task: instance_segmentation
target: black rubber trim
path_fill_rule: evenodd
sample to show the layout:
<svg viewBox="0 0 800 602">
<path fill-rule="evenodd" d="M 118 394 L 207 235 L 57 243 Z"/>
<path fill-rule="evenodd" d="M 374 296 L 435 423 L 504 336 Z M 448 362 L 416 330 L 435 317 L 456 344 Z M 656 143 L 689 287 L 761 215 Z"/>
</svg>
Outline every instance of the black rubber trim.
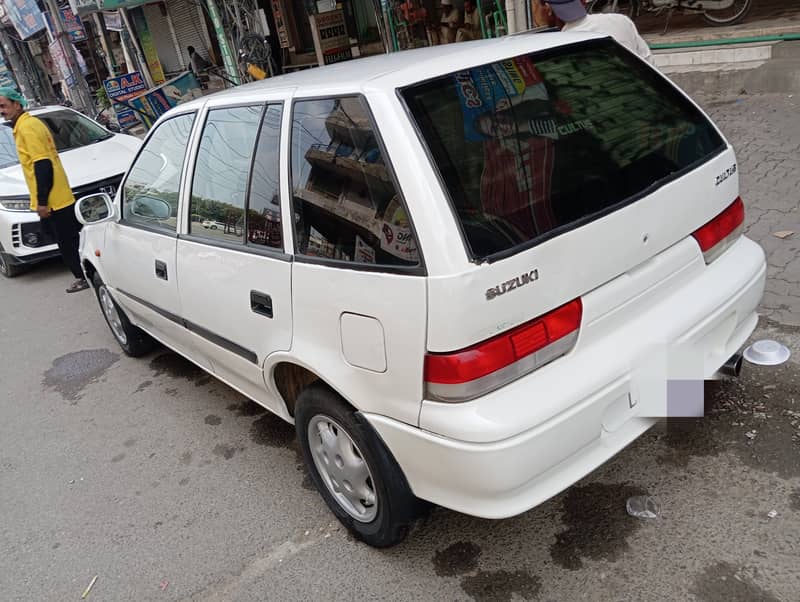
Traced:
<svg viewBox="0 0 800 602">
<path fill-rule="evenodd" d="M 229 351 L 249 361 L 254 364 L 258 363 L 256 353 L 200 326 L 138 297 L 120 289 L 116 289 L 119 293 L 144 306 L 173 322 L 200 336 L 208 341 Z"/>
<path fill-rule="evenodd" d="M 38 253 L 30 254 L 22 256 L 18 256 L 8 253 L 4 253 L 9 264 L 14 265 L 29 265 L 41 262 L 51 258 L 62 256 L 60 250 L 51 250 Z M 2 251 L 2 246 L 0 246 L 0 251 Z"/>
<path fill-rule="evenodd" d="M 293 262 L 293 256 L 280 249 L 266 246 L 262 246 L 251 243 L 247 244 L 204 237 L 196 234 L 180 234 L 176 237 L 182 241 L 188 242 L 205 246 L 216 247 L 228 250 L 266 257 L 272 259 L 288 262 Z"/>
</svg>

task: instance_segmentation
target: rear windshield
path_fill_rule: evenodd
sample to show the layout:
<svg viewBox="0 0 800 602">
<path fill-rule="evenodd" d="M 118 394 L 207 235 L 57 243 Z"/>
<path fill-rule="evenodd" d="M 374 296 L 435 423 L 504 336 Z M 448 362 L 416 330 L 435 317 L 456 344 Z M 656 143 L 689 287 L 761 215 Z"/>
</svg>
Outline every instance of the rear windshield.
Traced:
<svg viewBox="0 0 800 602">
<path fill-rule="evenodd" d="M 500 258 L 623 206 L 721 151 L 724 143 L 714 128 L 699 111 L 646 65 L 608 39 L 571 45 L 543 53 L 530 54 L 457 72 L 403 89 L 401 93 L 447 189 L 472 257 L 478 260 Z"/>
</svg>

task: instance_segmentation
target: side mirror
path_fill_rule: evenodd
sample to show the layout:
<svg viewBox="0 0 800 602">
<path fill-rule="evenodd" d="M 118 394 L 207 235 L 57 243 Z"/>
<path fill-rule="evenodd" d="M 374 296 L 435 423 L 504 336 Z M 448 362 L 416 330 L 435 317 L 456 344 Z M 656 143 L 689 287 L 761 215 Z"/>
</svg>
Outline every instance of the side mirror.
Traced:
<svg viewBox="0 0 800 602">
<path fill-rule="evenodd" d="M 105 193 L 97 193 L 80 198 L 75 205 L 75 216 L 82 225 L 95 224 L 115 219 L 116 215 L 114 205 L 110 196 Z"/>
<path fill-rule="evenodd" d="M 142 218 L 158 220 L 165 220 L 171 217 L 172 212 L 172 208 L 170 204 L 163 200 L 158 198 L 146 196 L 137 196 L 132 201 L 130 210 L 132 214 Z"/>
<path fill-rule="evenodd" d="M 107 129 L 112 132 L 118 133 L 122 132 L 120 126 L 114 123 L 110 123 L 106 125 Z"/>
</svg>

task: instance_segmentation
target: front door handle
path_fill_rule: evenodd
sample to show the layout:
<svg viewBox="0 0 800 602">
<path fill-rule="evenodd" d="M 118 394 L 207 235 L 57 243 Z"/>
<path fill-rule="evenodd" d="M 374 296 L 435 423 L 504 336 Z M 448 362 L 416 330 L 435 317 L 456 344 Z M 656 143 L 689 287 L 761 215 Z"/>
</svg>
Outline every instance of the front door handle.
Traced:
<svg viewBox="0 0 800 602">
<path fill-rule="evenodd" d="M 251 310 L 255 313 L 269 318 L 273 318 L 273 308 L 271 296 L 257 291 L 251 290 L 250 295 L 250 302 Z"/>
<path fill-rule="evenodd" d="M 167 267 L 165 262 L 159 260 L 155 260 L 155 273 L 156 277 L 164 280 L 168 280 L 168 276 Z"/>
</svg>

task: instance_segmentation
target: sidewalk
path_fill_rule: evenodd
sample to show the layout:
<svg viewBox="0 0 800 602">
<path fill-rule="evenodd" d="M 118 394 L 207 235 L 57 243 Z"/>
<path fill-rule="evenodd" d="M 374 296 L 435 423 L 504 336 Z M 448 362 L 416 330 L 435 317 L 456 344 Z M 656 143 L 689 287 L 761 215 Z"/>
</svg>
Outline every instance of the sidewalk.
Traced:
<svg viewBox="0 0 800 602">
<path fill-rule="evenodd" d="M 717 40 L 729 40 L 735 38 L 756 37 L 786 34 L 800 34 L 800 3 L 790 0 L 754 0 L 754 5 L 746 18 L 740 23 L 730 26 L 716 27 L 706 24 L 701 15 L 681 15 L 676 12 L 671 19 L 668 31 L 662 34 L 666 23 L 666 12 L 660 15 L 644 14 L 637 18 L 636 25 L 649 44 L 660 44 Z"/>
</svg>

